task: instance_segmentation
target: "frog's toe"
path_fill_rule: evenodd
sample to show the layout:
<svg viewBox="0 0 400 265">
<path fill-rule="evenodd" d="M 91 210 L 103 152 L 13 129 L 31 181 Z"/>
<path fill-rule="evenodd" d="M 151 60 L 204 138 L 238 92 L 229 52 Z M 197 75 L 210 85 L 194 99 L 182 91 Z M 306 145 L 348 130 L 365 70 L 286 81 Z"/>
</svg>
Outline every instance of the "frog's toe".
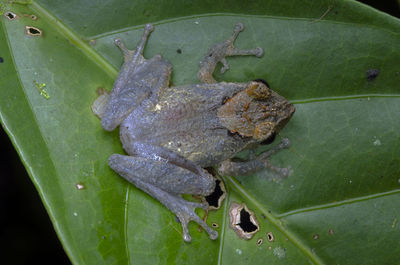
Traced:
<svg viewBox="0 0 400 265">
<path fill-rule="evenodd" d="M 203 203 L 191 202 L 187 202 L 193 209 L 196 208 L 200 208 L 206 210 L 208 210 L 209 206 L 208 203 Z"/>
<path fill-rule="evenodd" d="M 114 41 L 115 45 L 120 46 L 123 42 L 121 38 L 116 38 L 118 39 L 114 39 Z"/>
<path fill-rule="evenodd" d="M 243 24 L 239 22 L 239 23 L 236 24 L 234 30 L 234 31 L 239 32 L 243 31 L 244 29 L 244 25 Z"/>
<path fill-rule="evenodd" d="M 154 31 L 154 26 L 153 25 L 149 23 L 150 24 L 146 24 L 145 27 L 145 31 L 149 31 L 150 32 Z"/>
<path fill-rule="evenodd" d="M 282 149 L 285 148 L 289 148 L 291 144 L 289 139 L 287 138 L 283 138 L 280 144 L 280 145 Z"/>
<path fill-rule="evenodd" d="M 189 232 L 188 225 L 190 221 L 194 221 L 200 225 L 209 235 L 210 239 L 214 240 L 218 238 L 218 232 L 215 231 L 208 226 L 206 222 L 201 219 L 195 212 L 195 208 L 200 208 L 207 209 L 208 205 L 205 203 L 199 203 L 184 201 L 181 205 L 180 209 L 175 209 L 175 211 L 174 211 L 182 226 L 183 232 L 183 237 L 184 241 L 189 242 L 191 241 L 191 237 Z"/>
<path fill-rule="evenodd" d="M 223 58 L 219 61 L 223 64 L 223 66 L 220 71 L 221 73 L 222 74 L 226 72 L 228 69 L 229 71 L 229 66 L 225 58 Z"/>
<path fill-rule="evenodd" d="M 284 178 L 291 176 L 293 172 L 293 169 L 289 166 L 285 168 L 280 168 L 280 172 L 277 172 Z"/>
<path fill-rule="evenodd" d="M 122 39 L 118 38 L 114 40 L 114 43 L 118 48 L 119 46 L 120 50 L 124 53 L 125 56 L 125 54 L 129 53 L 129 50 L 126 48 L 125 44 Z"/>
<path fill-rule="evenodd" d="M 264 53 L 262 48 L 260 47 L 259 47 L 254 50 L 256 50 L 254 55 L 257 57 L 262 57 L 263 53 Z"/>
<path fill-rule="evenodd" d="M 126 48 L 125 47 L 123 40 L 120 38 L 118 38 L 114 40 L 114 44 L 122 49 L 122 48 Z"/>
<path fill-rule="evenodd" d="M 194 215 L 189 218 L 185 218 L 185 217 L 182 218 L 178 217 L 178 218 L 181 222 L 181 223 L 183 230 L 183 237 L 184 241 L 189 242 L 191 241 L 191 237 L 188 228 L 188 224 L 191 220 L 196 222 L 197 223 L 208 233 L 211 240 L 214 240 L 218 238 L 218 232 L 217 232 L 212 229 L 198 216 L 194 213 Z"/>
</svg>

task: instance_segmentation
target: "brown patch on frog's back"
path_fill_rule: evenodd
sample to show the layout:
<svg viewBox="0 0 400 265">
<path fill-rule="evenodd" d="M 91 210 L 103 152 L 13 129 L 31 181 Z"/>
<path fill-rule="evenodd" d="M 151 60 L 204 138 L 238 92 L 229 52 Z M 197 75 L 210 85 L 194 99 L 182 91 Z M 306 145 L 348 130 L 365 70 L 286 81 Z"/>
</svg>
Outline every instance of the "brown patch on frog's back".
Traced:
<svg viewBox="0 0 400 265">
<path fill-rule="evenodd" d="M 246 89 L 234 95 L 233 97 L 226 100 L 225 104 L 218 109 L 218 116 L 222 125 L 226 127 L 231 133 L 237 133 L 243 137 L 251 137 L 259 141 L 265 140 L 282 128 L 283 128 L 294 112 L 294 106 L 285 99 L 270 89 L 264 82 L 254 81 L 248 84 Z"/>
<path fill-rule="evenodd" d="M 247 87 L 245 91 L 249 97 L 250 97 L 257 100 L 265 100 L 269 98 L 271 93 L 271 92 L 268 86 L 264 83 L 254 81 L 256 82 L 251 82 L 249 86 Z"/>
</svg>

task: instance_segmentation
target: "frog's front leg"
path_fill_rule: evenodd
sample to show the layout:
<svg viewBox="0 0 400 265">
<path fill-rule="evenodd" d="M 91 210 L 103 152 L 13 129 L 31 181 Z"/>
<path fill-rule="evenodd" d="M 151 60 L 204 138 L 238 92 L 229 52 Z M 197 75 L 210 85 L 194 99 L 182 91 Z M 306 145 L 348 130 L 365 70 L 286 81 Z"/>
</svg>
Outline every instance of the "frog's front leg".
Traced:
<svg viewBox="0 0 400 265">
<path fill-rule="evenodd" d="M 277 173 L 282 177 L 288 177 L 292 172 L 290 168 L 282 168 L 275 166 L 270 163 L 269 158 L 274 154 L 282 150 L 290 147 L 290 142 L 288 138 L 284 138 L 278 145 L 254 158 L 248 161 L 235 162 L 230 160 L 223 161 L 218 168 L 218 173 L 224 176 L 233 176 L 248 175 L 250 174 L 266 168 L 273 171 Z"/>
<path fill-rule="evenodd" d="M 200 63 L 200 69 L 198 73 L 198 77 L 201 82 L 206 83 L 214 83 L 217 81 L 213 78 L 212 74 L 214 71 L 218 62 L 220 62 L 224 65 L 221 69 L 221 73 L 223 73 L 230 68 L 226 61 L 225 57 L 229 56 L 244 55 L 253 55 L 258 57 L 262 56 L 263 52 L 262 48 L 258 48 L 246 50 L 242 50 L 238 49 L 233 46 L 235 40 L 240 32 L 243 31 L 244 27 L 242 23 L 237 23 L 235 26 L 234 31 L 231 37 L 223 42 L 214 45 L 209 49 L 207 53 L 203 59 Z"/>
<path fill-rule="evenodd" d="M 155 28 L 150 24 L 146 24 L 143 35 L 136 49 L 132 50 L 127 49 L 125 45 L 121 39 L 116 39 L 115 44 L 119 47 L 123 54 L 124 58 L 124 62 L 109 96 L 105 95 L 102 102 L 106 102 L 105 106 L 98 111 L 97 115 L 101 117 L 101 124 L 104 129 L 110 131 L 115 129 L 127 116 L 131 112 L 146 100 L 157 102 L 160 91 L 168 87 L 172 66 L 168 61 L 157 55 L 149 59 L 144 58 L 143 53 L 146 43 L 150 34 Z"/>
<path fill-rule="evenodd" d="M 183 239 L 188 242 L 192 240 L 189 233 L 188 226 L 189 221 L 195 221 L 209 234 L 210 238 L 214 240 L 218 237 L 218 233 L 210 228 L 195 212 L 195 208 L 199 208 L 208 209 L 208 203 L 199 203 L 187 201 L 182 198 L 180 194 L 190 194 L 194 195 L 207 196 L 214 190 L 216 182 L 214 178 L 203 169 L 199 172 L 199 168 L 177 154 L 165 159 L 166 154 L 171 153 L 171 151 L 149 145 L 144 145 L 146 149 L 142 154 L 141 149 L 143 145 L 139 145 L 136 149 L 137 156 L 127 156 L 115 154 L 109 158 L 109 164 L 111 168 L 124 178 L 159 201 L 176 215 L 180 221 L 183 229 Z"/>
<path fill-rule="evenodd" d="M 147 41 L 150 34 L 154 29 L 154 26 L 151 24 L 146 24 L 144 30 L 142 37 L 139 44 L 138 45 L 135 50 L 129 50 L 125 45 L 121 38 L 115 39 L 114 42 L 121 50 L 124 56 L 124 62 L 126 63 L 130 63 L 133 68 L 138 65 L 139 65 L 145 61 L 145 59 L 143 56 L 144 47 L 145 47 Z"/>
</svg>

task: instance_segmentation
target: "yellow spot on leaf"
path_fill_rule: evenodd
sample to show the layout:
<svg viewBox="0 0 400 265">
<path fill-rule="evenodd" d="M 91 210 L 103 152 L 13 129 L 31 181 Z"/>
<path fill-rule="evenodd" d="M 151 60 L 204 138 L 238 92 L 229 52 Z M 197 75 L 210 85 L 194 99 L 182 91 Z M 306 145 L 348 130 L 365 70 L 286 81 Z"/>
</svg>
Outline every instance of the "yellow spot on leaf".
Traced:
<svg viewBox="0 0 400 265">
<path fill-rule="evenodd" d="M 40 94 L 41 95 L 46 99 L 49 99 L 50 97 L 50 96 L 46 90 L 45 91 L 46 84 L 44 83 L 40 83 L 35 80 L 34 83 L 35 83 L 35 87 L 36 87 Z"/>
</svg>

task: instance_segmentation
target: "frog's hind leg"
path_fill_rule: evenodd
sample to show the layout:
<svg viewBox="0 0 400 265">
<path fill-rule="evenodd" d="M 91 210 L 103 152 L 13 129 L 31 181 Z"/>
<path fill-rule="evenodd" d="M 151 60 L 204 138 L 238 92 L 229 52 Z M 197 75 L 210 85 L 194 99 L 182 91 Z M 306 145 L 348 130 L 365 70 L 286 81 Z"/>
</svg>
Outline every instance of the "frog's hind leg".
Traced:
<svg viewBox="0 0 400 265">
<path fill-rule="evenodd" d="M 278 145 L 271 149 L 261 154 L 257 157 L 253 159 L 248 161 L 236 162 L 229 160 L 224 161 L 219 165 L 218 170 L 219 174 L 227 176 L 233 176 L 248 175 L 254 173 L 258 171 L 266 168 L 275 172 L 279 175 L 284 178 L 289 176 L 292 172 L 290 167 L 286 168 L 282 168 L 275 166 L 270 163 L 269 158 L 274 154 L 278 152 L 283 149 L 286 149 L 290 147 L 290 142 L 288 138 L 284 138 Z"/>
<path fill-rule="evenodd" d="M 208 233 L 210 238 L 214 240 L 218 237 L 218 233 L 209 227 L 195 212 L 195 208 L 201 208 L 206 210 L 209 207 L 207 203 L 199 203 L 184 200 L 180 194 L 186 193 L 190 194 L 207 193 L 215 187 L 210 181 L 202 180 L 196 173 L 166 161 L 156 155 L 154 157 L 156 160 L 145 157 L 127 156 L 114 154 L 109 159 L 109 164 L 111 168 L 128 181 L 151 196 L 159 201 L 176 215 L 182 225 L 183 231 L 183 239 L 187 242 L 191 242 L 191 237 L 188 228 L 189 221 L 195 221 Z M 203 181 L 207 183 L 199 183 Z"/>
<path fill-rule="evenodd" d="M 215 44 L 209 49 L 207 53 L 203 59 L 200 63 L 200 69 L 198 73 L 198 77 L 201 82 L 208 83 L 214 83 L 217 81 L 213 78 L 212 74 L 214 71 L 218 62 L 220 62 L 224 65 L 221 69 L 221 73 L 223 73 L 230 68 L 225 58 L 225 57 L 229 56 L 244 55 L 253 55 L 258 57 L 262 56 L 263 52 L 262 48 L 257 48 L 246 50 L 242 50 L 238 49 L 233 46 L 234 42 L 241 31 L 243 31 L 244 27 L 242 23 L 236 23 L 232 36 L 223 42 Z"/>
<path fill-rule="evenodd" d="M 124 56 L 124 61 L 126 62 L 130 62 L 134 61 L 138 63 L 141 63 L 144 59 L 143 54 L 144 48 L 147 42 L 148 38 L 150 34 L 154 29 L 154 26 L 151 24 L 146 24 L 142 37 L 140 42 L 135 50 L 129 50 L 126 46 L 124 42 L 119 38 L 114 40 L 115 45 L 119 47 L 122 52 Z"/>
<path fill-rule="evenodd" d="M 246 55 L 252 55 L 257 57 L 261 57 L 263 54 L 263 49 L 259 47 L 253 49 L 243 50 L 238 49 L 234 47 L 233 48 L 233 44 L 240 32 L 244 30 L 244 27 L 242 23 L 237 23 L 235 26 L 234 31 L 231 37 L 227 40 L 226 41 L 229 46 L 227 50 L 226 51 L 226 56 Z"/>
</svg>

